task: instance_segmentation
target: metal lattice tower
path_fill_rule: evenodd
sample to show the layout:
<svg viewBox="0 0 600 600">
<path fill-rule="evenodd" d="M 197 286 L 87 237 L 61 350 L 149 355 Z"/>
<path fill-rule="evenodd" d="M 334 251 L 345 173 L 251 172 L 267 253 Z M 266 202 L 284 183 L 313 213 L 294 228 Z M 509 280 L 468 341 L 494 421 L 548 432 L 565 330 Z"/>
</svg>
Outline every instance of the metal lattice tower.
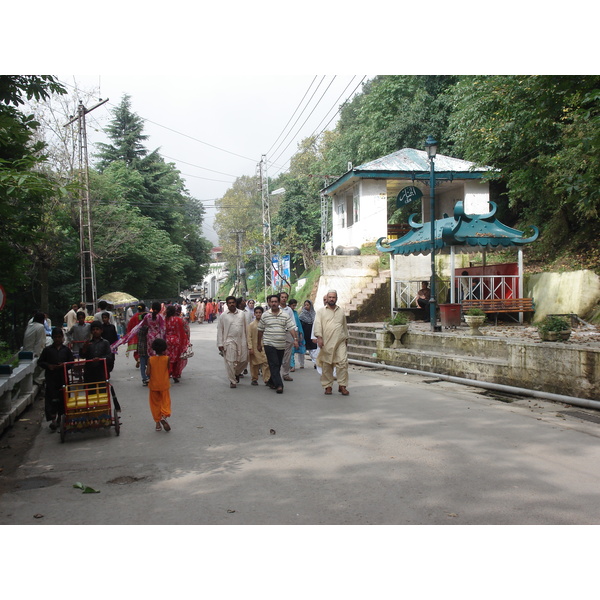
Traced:
<svg viewBox="0 0 600 600">
<path fill-rule="evenodd" d="M 79 168 L 79 201 L 80 249 L 80 269 L 81 301 L 96 308 L 97 294 L 93 246 L 93 237 L 91 213 L 89 182 L 89 166 L 87 144 L 86 121 L 85 115 L 108 101 L 107 99 L 100 102 L 90 109 L 86 109 L 80 101 L 77 116 L 72 118 L 65 126 L 69 125 L 77 120 L 78 124 Z"/>
</svg>

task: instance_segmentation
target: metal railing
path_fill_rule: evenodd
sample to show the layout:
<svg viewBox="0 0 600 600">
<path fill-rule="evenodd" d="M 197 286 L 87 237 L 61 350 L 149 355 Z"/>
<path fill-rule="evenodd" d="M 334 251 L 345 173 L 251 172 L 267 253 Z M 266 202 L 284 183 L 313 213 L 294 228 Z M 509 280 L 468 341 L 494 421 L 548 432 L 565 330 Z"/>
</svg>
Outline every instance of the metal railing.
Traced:
<svg viewBox="0 0 600 600">
<path fill-rule="evenodd" d="M 515 298 L 519 297 L 519 275 L 488 275 L 482 276 L 474 275 L 472 276 L 455 276 L 455 288 L 454 303 L 460 303 L 465 299 Z M 421 288 L 423 279 L 416 280 L 401 280 L 395 282 L 395 307 L 402 308 L 419 308 L 417 301 L 417 293 Z M 438 305 L 451 302 L 450 289 L 450 279 L 436 278 L 436 292 Z"/>
</svg>

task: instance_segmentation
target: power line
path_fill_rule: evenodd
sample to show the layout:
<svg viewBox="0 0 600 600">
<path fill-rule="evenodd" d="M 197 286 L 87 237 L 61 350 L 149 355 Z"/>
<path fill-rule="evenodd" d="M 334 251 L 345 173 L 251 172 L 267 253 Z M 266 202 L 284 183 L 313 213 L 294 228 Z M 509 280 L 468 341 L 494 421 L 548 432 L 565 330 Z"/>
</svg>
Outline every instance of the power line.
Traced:
<svg viewBox="0 0 600 600">
<path fill-rule="evenodd" d="M 317 77 L 316 74 L 311 83 L 305 93 L 303 97 L 297 106 L 290 118 L 277 138 L 270 148 L 265 155 L 269 155 L 273 147 L 277 142 L 291 121 L 294 116 L 301 105 L 312 86 Z"/>
<path fill-rule="evenodd" d="M 296 124 L 312 100 L 315 94 L 318 90 L 326 76 L 323 76 L 321 80 L 313 92 L 310 98 L 294 123 L 292 127 L 288 133 L 273 152 L 276 153 L 281 145 L 282 145 L 290 134 L 292 129 Z"/>
<path fill-rule="evenodd" d="M 321 102 L 324 96 L 327 92 L 336 78 L 335 75 L 333 78 L 317 102 L 317 103 L 297 131 L 297 136 L 314 112 Z M 279 155 L 273 162 L 276 162 L 283 154 L 294 140 L 292 139 L 284 149 Z"/>
</svg>

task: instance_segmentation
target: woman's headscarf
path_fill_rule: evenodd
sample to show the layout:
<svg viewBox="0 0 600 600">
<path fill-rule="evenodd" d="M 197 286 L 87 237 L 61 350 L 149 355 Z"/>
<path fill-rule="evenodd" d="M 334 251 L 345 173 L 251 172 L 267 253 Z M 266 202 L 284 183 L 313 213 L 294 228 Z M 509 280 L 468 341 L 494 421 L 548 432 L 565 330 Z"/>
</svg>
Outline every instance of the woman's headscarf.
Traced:
<svg viewBox="0 0 600 600">
<path fill-rule="evenodd" d="M 303 304 L 302 308 L 299 314 L 299 319 L 303 322 L 309 324 L 313 324 L 316 314 L 312 303 L 310 300 L 306 300 Z M 307 301 L 310 305 L 310 309 L 307 311 L 304 305 Z"/>
</svg>

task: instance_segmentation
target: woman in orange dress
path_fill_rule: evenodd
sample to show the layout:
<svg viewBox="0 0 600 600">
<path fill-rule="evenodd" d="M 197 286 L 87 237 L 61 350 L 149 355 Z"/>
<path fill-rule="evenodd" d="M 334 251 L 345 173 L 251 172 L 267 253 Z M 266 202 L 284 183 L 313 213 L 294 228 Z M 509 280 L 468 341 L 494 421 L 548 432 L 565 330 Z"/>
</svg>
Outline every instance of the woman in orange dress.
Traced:
<svg viewBox="0 0 600 600">
<path fill-rule="evenodd" d="M 149 400 L 150 408 L 155 424 L 155 431 L 161 431 L 163 427 L 165 431 L 170 431 L 171 427 L 167 420 L 171 415 L 170 383 L 169 374 L 169 357 L 166 353 L 167 349 L 167 345 L 164 339 L 160 338 L 156 338 L 152 344 L 152 349 L 156 354 L 148 358 L 147 373 L 149 380 Z"/>
</svg>

